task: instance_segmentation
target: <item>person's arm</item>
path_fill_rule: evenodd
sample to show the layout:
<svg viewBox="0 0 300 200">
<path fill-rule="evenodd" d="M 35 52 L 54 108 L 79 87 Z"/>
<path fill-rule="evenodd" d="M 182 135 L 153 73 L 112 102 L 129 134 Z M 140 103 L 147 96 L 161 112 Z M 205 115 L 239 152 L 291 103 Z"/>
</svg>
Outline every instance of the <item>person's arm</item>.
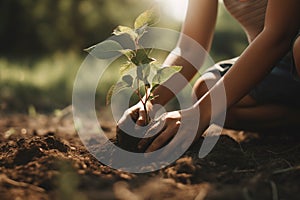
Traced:
<svg viewBox="0 0 300 200">
<path fill-rule="evenodd" d="M 194 76 L 203 63 L 205 56 L 204 50 L 209 51 L 211 44 L 216 21 L 218 6 L 218 0 L 189 0 L 187 14 L 182 26 L 181 35 L 176 48 L 180 50 L 182 56 L 179 56 L 171 53 L 164 62 L 164 66 L 178 65 L 183 67 L 179 74 L 176 74 L 167 81 L 161 86 L 155 89 L 154 96 L 159 96 L 153 100 L 151 104 L 158 104 L 163 105 L 173 98 L 174 94 L 180 91 Z M 193 43 L 192 45 L 190 39 L 194 40 L 200 47 L 201 45 L 203 49 L 202 53 Z M 183 57 L 188 58 L 189 61 L 192 60 L 197 62 L 197 66 L 193 65 L 189 62 L 185 59 Z M 172 88 L 172 92 L 166 88 Z"/>
<path fill-rule="evenodd" d="M 215 118 L 218 116 L 211 116 L 211 107 L 210 94 L 221 89 L 221 87 L 225 87 L 227 104 L 226 108 L 216 108 L 219 109 L 216 113 L 220 113 L 224 112 L 229 108 L 236 103 L 243 97 L 271 71 L 273 66 L 290 50 L 293 38 L 297 33 L 300 27 L 300 9 L 300 0 L 287 0 L 284 2 L 277 0 L 269 0 L 266 12 L 264 29 L 256 38 L 245 50 L 243 53 L 231 68 L 224 76 L 203 98 L 194 105 L 199 107 L 201 113 L 206 113 L 201 118 L 199 128 L 200 132 L 205 130 L 208 126 L 211 118 Z"/>
<path fill-rule="evenodd" d="M 266 76 L 276 64 L 291 48 L 293 39 L 300 28 L 300 0 L 285 0 L 284 2 L 277 0 L 269 0 L 266 12 L 264 29 L 257 37 L 245 50 L 237 61 L 220 81 L 223 81 L 226 90 L 227 102 L 227 108 L 233 105 L 249 92 L 253 87 L 266 77 Z"/>
<path fill-rule="evenodd" d="M 204 51 L 209 51 L 212 41 L 213 34 L 216 22 L 218 6 L 218 0 L 189 0 L 186 17 L 182 25 L 181 34 L 175 49 L 180 51 L 182 55 L 176 55 L 171 52 L 166 59 L 163 66 L 170 66 L 175 65 L 183 67 L 180 73 L 175 74 L 169 79 L 153 91 L 153 96 L 157 96 L 152 100 L 147 102 L 148 111 L 155 113 L 155 109 L 161 107 L 152 107 L 156 104 L 163 106 L 173 98 L 175 94 L 182 90 L 195 75 L 204 62 L 205 56 L 199 54 L 205 54 Z M 130 115 L 132 119 L 136 119 L 136 125 L 145 125 L 146 119 L 146 113 L 140 101 L 138 104 L 128 109 L 119 122 L 119 125 L 123 123 L 124 119 L 126 119 L 128 114 Z M 186 60 L 194 60 L 194 66 Z M 201 46 L 202 51 L 199 51 L 199 46 Z M 190 43 L 192 39 L 195 43 Z M 187 58 L 189 59 L 184 59 L 183 57 Z"/>
<path fill-rule="evenodd" d="M 256 38 L 245 50 L 238 60 L 224 76 L 193 106 L 200 110 L 199 133 L 200 135 L 209 125 L 211 118 L 217 118 L 217 115 L 222 113 L 240 100 L 244 96 L 269 73 L 274 65 L 290 50 L 292 41 L 294 37 L 297 33 L 300 27 L 300 0 L 286 0 L 283 2 L 279 0 L 269 0 L 266 13 L 264 29 Z M 151 143 L 146 152 L 150 152 L 158 149 L 164 145 L 164 142 L 170 140 L 176 133 L 182 117 L 186 115 L 188 116 L 190 111 L 187 112 L 183 111 L 180 113 L 171 113 L 163 119 L 164 124 L 162 129 L 158 124 L 151 129 L 152 132 L 163 130 L 159 136 Z M 214 99 L 215 101 L 214 107 L 216 116 L 211 116 L 211 111 L 212 107 L 210 98 L 211 94 L 219 94 L 223 87 L 225 87 L 227 104 L 222 107 L 223 102 L 218 103 L 218 99 Z M 185 132 L 185 137 L 189 138 L 189 132 Z M 171 151 L 171 146 L 165 151 Z"/>
</svg>

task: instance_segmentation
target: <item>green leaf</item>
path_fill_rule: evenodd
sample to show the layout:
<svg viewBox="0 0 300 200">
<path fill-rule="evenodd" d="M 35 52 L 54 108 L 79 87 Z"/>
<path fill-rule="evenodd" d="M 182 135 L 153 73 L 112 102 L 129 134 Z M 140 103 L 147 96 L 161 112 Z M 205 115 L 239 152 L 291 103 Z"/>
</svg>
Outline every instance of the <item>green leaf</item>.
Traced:
<svg viewBox="0 0 300 200">
<path fill-rule="evenodd" d="M 151 64 L 146 64 L 144 65 L 143 66 L 143 76 L 144 74 L 143 80 L 145 84 L 148 84 L 149 83 L 148 78 L 150 75 L 151 70 L 150 65 Z"/>
<path fill-rule="evenodd" d="M 86 49 L 84 50 L 86 51 L 93 56 L 98 58 L 101 59 L 107 59 L 112 58 L 121 54 L 118 52 L 124 48 L 117 42 L 113 40 L 106 40 L 94 46 L 93 46 Z"/>
<path fill-rule="evenodd" d="M 159 21 L 159 9 L 158 7 L 154 7 L 144 12 L 137 17 L 134 23 L 134 28 L 137 29 L 138 29 L 146 25 L 149 26 L 153 25 Z"/>
<path fill-rule="evenodd" d="M 118 27 L 114 29 L 113 34 L 116 35 L 128 34 L 132 39 L 134 42 L 137 39 L 138 35 L 138 33 L 134 32 L 136 31 L 131 28 L 126 26 L 118 26 Z"/>
<path fill-rule="evenodd" d="M 167 80 L 173 75 L 178 72 L 182 69 L 182 66 L 167 66 L 169 67 L 164 67 L 158 70 L 157 69 L 157 74 L 153 77 L 152 82 L 154 84 L 159 84 L 165 82 Z"/>
<path fill-rule="evenodd" d="M 113 84 L 108 91 L 106 97 L 106 105 L 110 104 L 111 102 L 111 100 L 112 96 L 118 93 L 124 89 L 129 87 L 127 86 L 128 84 L 122 81 L 119 82 L 117 84 Z"/>
<path fill-rule="evenodd" d="M 175 73 L 180 72 L 181 71 L 183 67 L 181 66 L 169 66 L 166 68 L 170 68 L 168 69 L 175 71 Z"/>
<path fill-rule="evenodd" d="M 145 32 L 146 34 L 146 28 L 147 30 L 148 26 L 146 23 L 145 25 L 141 27 L 136 29 L 135 32 L 138 36 L 137 35 L 137 39 L 140 39 L 144 34 Z"/>
<path fill-rule="evenodd" d="M 151 69 L 156 72 L 160 69 L 161 69 L 161 64 L 157 62 L 152 62 L 151 64 L 150 62 Z"/>
<path fill-rule="evenodd" d="M 119 50 L 119 52 L 126 56 L 128 59 L 129 60 L 131 60 L 135 55 L 136 57 L 136 54 L 134 50 L 128 49 L 121 49 L 123 50 Z"/>
<path fill-rule="evenodd" d="M 153 100 L 158 97 L 160 96 L 158 95 L 154 95 L 156 96 L 150 95 L 149 100 Z"/>
<path fill-rule="evenodd" d="M 148 56 L 152 53 L 153 49 L 154 48 L 146 48 L 148 49 L 144 49 L 146 53 Z"/>
<path fill-rule="evenodd" d="M 137 77 L 139 80 L 143 80 L 143 66 L 139 65 L 138 67 L 137 65 Z"/>
<path fill-rule="evenodd" d="M 148 64 L 156 60 L 154 58 L 150 58 L 145 50 L 146 49 L 139 49 L 136 51 L 136 55 L 130 60 L 136 65 L 144 64 Z"/>
<path fill-rule="evenodd" d="M 130 87 L 132 86 L 133 81 L 133 77 L 129 75 L 126 75 L 122 77 L 122 79 L 126 84 L 127 82 L 127 86 Z"/>
<path fill-rule="evenodd" d="M 156 84 L 154 83 L 151 88 L 150 93 L 151 93 L 161 84 Z"/>
<path fill-rule="evenodd" d="M 126 63 L 122 65 L 121 66 L 120 70 L 120 74 L 123 75 L 127 73 L 127 72 L 135 67 L 136 67 L 133 63 L 129 62 Z"/>
</svg>

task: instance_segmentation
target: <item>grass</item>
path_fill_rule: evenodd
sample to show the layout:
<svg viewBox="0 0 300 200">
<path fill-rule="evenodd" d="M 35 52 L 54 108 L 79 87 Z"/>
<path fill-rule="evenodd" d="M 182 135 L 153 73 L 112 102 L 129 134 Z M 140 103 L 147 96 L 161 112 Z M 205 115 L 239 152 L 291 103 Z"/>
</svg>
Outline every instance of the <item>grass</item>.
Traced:
<svg viewBox="0 0 300 200">
<path fill-rule="evenodd" d="M 26 112 L 33 107 L 39 112 L 51 112 L 55 109 L 61 109 L 71 104 L 72 100 L 72 95 L 73 83 L 75 79 L 77 71 L 84 59 L 73 53 L 57 53 L 49 57 L 36 60 L 23 61 L 11 60 L 4 58 L 0 58 L 0 111 L 5 112 Z M 107 77 L 102 85 L 107 89 L 117 77 L 118 74 L 112 71 L 107 73 Z M 97 95 L 103 96 L 106 89 L 97 90 Z"/>
</svg>

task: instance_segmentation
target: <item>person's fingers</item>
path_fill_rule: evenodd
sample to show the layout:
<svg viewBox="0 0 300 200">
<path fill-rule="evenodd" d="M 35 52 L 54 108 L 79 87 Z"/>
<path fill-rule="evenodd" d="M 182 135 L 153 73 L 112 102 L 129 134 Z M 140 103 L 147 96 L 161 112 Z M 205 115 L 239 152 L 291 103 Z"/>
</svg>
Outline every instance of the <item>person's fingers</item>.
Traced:
<svg viewBox="0 0 300 200">
<path fill-rule="evenodd" d="M 135 109 L 134 109 L 129 112 L 131 118 L 135 123 L 138 119 L 139 115 L 139 109 L 137 108 Z"/>
<path fill-rule="evenodd" d="M 155 135 L 159 135 L 159 133 L 163 131 L 165 127 L 164 126 L 165 124 L 163 120 L 157 120 L 159 121 L 155 122 L 154 123 L 145 134 L 145 138 L 141 139 L 141 140 L 138 145 L 138 148 L 141 150 L 145 150 L 151 142 L 155 139 Z"/>
<path fill-rule="evenodd" d="M 187 150 L 191 145 L 193 142 L 193 138 L 188 138 L 189 136 L 188 134 L 184 134 L 180 133 L 182 134 L 178 134 L 178 138 L 177 136 L 165 147 L 163 151 L 159 157 L 159 159 L 163 159 L 171 156 L 170 155 L 170 154 L 174 154 L 175 151 L 178 152 L 182 153 L 184 151 L 182 150 Z"/>
<path fill-rule="evenodd" d="M 134 132 L 137 128 L 137 127 L 136 123 L 139 117 L 140 106 L 138 105 L 136 105 L 131 107 L 124 112 L 122 116 L 117 123 L 117 131 L 121 130 L 128 133 L 130 132 Z"/>
<path fill-rule="evenodd" d="M 146 124 L 146 113 L 144 109 L 139 109 L 139 115 L 137 120 L 136 123 L 138 126 L 145 126 Z"/>
<path fill-rule="evenodd" d="M 150 152 L 157 150 L 163 146 L 170 140 L 172 139 L 177 132 L 179 128 L 180 124 L 180 121 L 178 121 L 173 124 L 169 126 L 163 131 L 162 132 L 159 136 L 158 135 L 147 149 L 145 152 L 147 153 Z"/>
</svg>

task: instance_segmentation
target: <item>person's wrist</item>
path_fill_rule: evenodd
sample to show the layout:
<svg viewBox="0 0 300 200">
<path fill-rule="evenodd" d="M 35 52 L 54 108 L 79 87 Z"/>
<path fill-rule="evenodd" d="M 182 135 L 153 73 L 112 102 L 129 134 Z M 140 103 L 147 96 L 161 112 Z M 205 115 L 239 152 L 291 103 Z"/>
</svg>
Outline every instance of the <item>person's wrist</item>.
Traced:
<svg viewBox="0 0 300 200">
<path fill-rule="evenodd" d="M 180 111 L 182 118 L 184 121 L 188 121 L 197 127 L 195 128 L 198 133 L 202 133 L 205 129 L 206 125 L 205 125 L 207 120 L 206 118 L 210 116 L 206 116 L 205 113 L 200 114 L 200 110 L 198 106 L 193 106 L 186 109 L 184 109 Z M 208 120 L 209 122 L 209 119 Z"/>
<path fill-rule="evenodd" d="M 180 114 L 181 112 L 182 117 L 190 118 L 194 118 L 195 120 L 195 116 L 198 116 L 200 112 L 198 111 L 197 107 L 188 107 L 190 108 L 179 110 Z"/>
</svg>

